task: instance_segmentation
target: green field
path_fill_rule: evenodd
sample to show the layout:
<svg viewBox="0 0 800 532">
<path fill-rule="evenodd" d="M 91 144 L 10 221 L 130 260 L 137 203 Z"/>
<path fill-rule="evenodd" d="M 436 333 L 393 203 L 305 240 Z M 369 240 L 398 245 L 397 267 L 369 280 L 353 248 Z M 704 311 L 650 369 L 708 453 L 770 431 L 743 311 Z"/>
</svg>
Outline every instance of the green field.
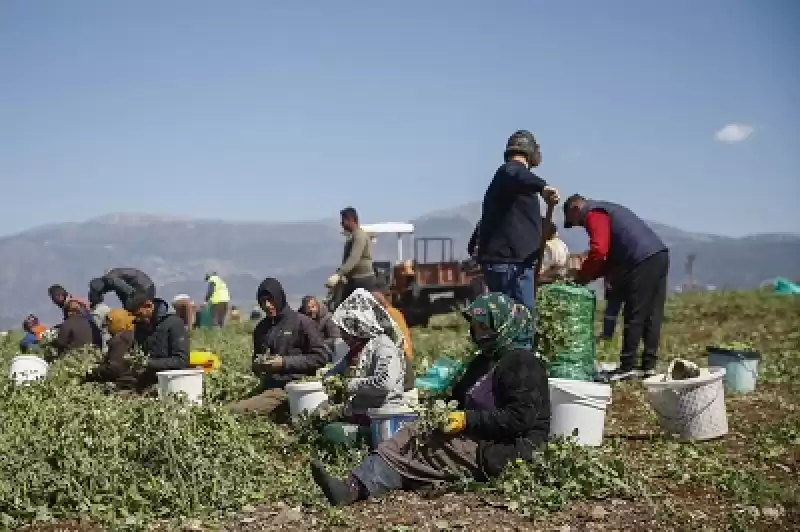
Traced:
<svg viewBox="0 0 800 532">
<path fill-rule="evenodd" d="M 9 360 L 17 354 L 13 336 L 0 345 L 0 529 L 59 530 L 173 529 L 278 530 L 637 530 L 786 530 L 799 528 L 798 499 L 800 416 L 800 299 L 755 292 L 679 295 L 669 300 L 662 341 L 662 364 L 675 355 L 703 363 L 705 345 L 745 340 L 763 353 L 758 390 L 749 396 L 727 396 L 730 435 L 718 441 L 688 444 L 662 437 L 639 382 L 616 386 L 607 421 L 605 445 L 595 450 L 554 444 L 529 464 L 517 464 L 490 485 L 460 485 L 445 493 L 397 493 L 381 500 L 334 511 L 326 507 L 307 470 L 310 457 L 320 457 L 335 464 L 340 471 L 357 462 L 364 451 L 345 451 L 324 445 L 314 434 L 229 415 L 223 405 L 246 395 L 256 382 L 248 373 L 250 340 L 246 325 L 193 333 L 193 347 L 209 347 L 223 358 L 223 370 L 207 379 L 207 401 L 201 409 L 145 398 L 123 399 L 78 382 L 92 356 L 76 357 L 53 366 L 47 381 L 28 387 L 13 387 L 7 379 Z M 418 365 L 443 353 L 462 354 L 469 347 L 463 322 L 456 315 L 434 320 L 430 327 L 413 331 Z M 614 360 L 613 352 L 602 352 L 600 359 Z"/>
</svg>

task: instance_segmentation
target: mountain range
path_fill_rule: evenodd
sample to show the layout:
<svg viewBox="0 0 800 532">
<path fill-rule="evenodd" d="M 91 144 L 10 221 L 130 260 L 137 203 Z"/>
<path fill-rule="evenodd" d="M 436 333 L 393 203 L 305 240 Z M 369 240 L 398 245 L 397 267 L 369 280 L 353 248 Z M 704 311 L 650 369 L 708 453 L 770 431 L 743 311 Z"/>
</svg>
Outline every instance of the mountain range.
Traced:
<svg viewBox="0 0 800 532">
<path fill-rule="evenodd" d="M 209 271 L 217 271 L 228 283 L 234 302 L 249 312 L 257 285 L 263 277 L 274 276 L 281 280 L 294 304 L 306 293 L 322 295 L 324 282 L 341 261 L 343 238 L 336 219 L 301 222 L 237 222 L 122 213 L 109 215 L 79 223 L 61 223 L 38 227 L 0 239 L 0 329 L 17 328 L 27 313 L 36 313 L 46 323 L 53 323 L 59 315 L 47 296 L 47 287 L 58 282 L 77 295 L 86 296 L 88 280 L 113 267 L 137 267 L 148 273 L 157 284 L 159 294 L 167 299 L 184 292 L 201 301 L 205 292 L 204 274 Z M 722 289 L 756 287 L 764 280 L 779 276 L 797 278 L 800 274 L 800 235 L 766 234 L 736 238 L 684 231 L 667 225 L 649 222 L 671 248 L 670 286 L 675 287 L 686 281 L 685 264 L 689 254 L 697 254 L 694 269 L 696 283 Z M 452 237 L 456 258 L 466 257 L 466 244 L 480 215 L 480 203 L 474 203 L 427 214 L 414 220 L 416 237 Z M 560 231 L 560 235 L 572 252 L 584 251 L 588 245 L 585 232 L 580 228 Z M 396 236 L 386 235 L 378 238 L 375 248 L 375 259 L 394 259 L 396 255 Z M 431 244 L 428 260 L 439 259 L 439 248 Z M 407 236 L 405 245 L 406 259 L 413 253 L 413 242 Z M 561 227 L 561 215 L 558 208 L 553 220 Z M 110 296 L 110 304 L 116 304 L 116 297 Z"/>
</svg>

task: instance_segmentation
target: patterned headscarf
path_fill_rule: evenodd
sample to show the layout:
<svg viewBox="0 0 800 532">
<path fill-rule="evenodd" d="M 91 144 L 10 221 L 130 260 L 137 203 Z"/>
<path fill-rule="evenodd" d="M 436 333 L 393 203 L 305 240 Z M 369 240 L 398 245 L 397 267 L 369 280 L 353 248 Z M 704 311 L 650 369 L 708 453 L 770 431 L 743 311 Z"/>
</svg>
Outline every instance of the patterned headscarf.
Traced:
<svg viewBox="0 0 800 532">
<path fill-rule="evenodd" d="M 464 312 L 466 319 L 471 322 L 480 322 L 484 324 L 492 331 L 493 349 L 499 355 L 516 348 L 531 348 L 534 336 L 534 325 L 531 313 L 528 308 L 514 301 L 503 294 L 493 292 L 479 295 Z"/>
<path fill-rule="evenodd" d="M 336 308 L 331 318 L 333 322 L 349 335 L 363 339 L 372 339 L 384 334 L 388 335 L 396 343 L 402 342 L 402 338 L 397 338 L 397 326 L 386 311 L 368 291 L 358 288 Z"/>
</svg>

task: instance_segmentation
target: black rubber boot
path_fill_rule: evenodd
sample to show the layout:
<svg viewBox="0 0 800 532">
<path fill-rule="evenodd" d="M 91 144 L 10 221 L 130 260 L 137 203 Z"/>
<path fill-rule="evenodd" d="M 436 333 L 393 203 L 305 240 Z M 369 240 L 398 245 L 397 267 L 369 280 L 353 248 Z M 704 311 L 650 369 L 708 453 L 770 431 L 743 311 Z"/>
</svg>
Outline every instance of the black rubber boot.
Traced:
<svg viewBox="0 0 800 532">
<path fill-rule="evenodd" d="M 345 506 L 353 503 L 359 500 L 362 490 L 359 482 L 355 477 L 351 477 L 346 480 L 336 478 L 329 474 L 321 463 L 317 461 L 313 461 L 311 465 L 311 470 L 312 476 L 316 484 L 320 487 L 329 503 L 333 506 Z"/>
</svg>

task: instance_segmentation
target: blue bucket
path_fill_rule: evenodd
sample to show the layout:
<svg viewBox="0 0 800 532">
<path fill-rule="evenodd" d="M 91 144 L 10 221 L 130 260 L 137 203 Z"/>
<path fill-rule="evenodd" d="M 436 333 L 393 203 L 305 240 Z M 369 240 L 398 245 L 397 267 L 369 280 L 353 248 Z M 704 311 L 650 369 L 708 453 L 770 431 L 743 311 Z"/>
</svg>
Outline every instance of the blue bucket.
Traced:
<svg viewBox="0 0 800 532">
<path fill-rule="evenodd" d="M 728 349 L 719 347 L 707 346 L 708 363 L 709 367 L 718 367 L 725 368 L 725 389 L 733 393 L 745 394 L 755 391 L 758 372 L 758 368 L 761 356 L 758 352 Z"/>
<path fill-rule="evenodd" d="M 383 441 L 390 439 L 407 423 L 415 421 L 419 418 L 414 411 L 406 407 L 385 407 L 369 409 L 368 413 L 371 423 L 371 443 L 373 450 Z"/>
</svg>

